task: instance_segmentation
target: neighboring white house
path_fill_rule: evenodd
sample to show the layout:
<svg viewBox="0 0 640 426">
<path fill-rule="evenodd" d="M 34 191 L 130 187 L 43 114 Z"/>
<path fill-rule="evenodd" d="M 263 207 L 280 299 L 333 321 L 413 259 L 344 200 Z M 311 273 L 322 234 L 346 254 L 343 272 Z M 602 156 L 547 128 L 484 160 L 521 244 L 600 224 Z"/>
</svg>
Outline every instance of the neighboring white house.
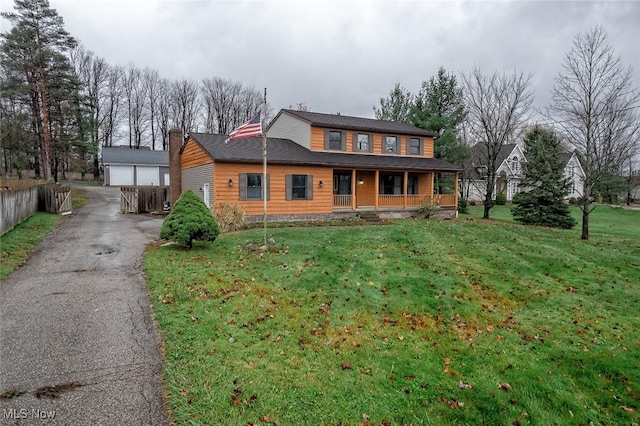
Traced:
<svg viewBox="0 0 640 426">
<path fill-rule="evenodd" d="M 508 202 L 512 201 L 514 195 L 524 189 L 521 185 L 524 167 L 526 160 L 522 146 L 518 144 L 505 144 L 498 154 L 497 159 L 498 166 L 496 182 L 493 193 L 493 199 L 499 192 L 504 192 Z M 464 168 L 464 173 L 461 183 L 464 197 L 471 202 L 483 202 L 486 189 L 487 161 L 484 146 L 481 144 L 477 144 L 471 148 L 471 156 Z M 565 159 L 564 175 L 571 179 L 571 187 L 566 199 L 582 197 L 583 186 L 585 174 L 575 153 L 566 153 Z"/>
<path fill-rule="evenodd" d="M 169 160 L 168 151 L 153 151 L 147 148 L 139 149 L 129 149 L 129 147 L 120 147 L 102 148 L 102 162 L 104 170 L 104 186 L 129 186 L 133 185 L 142 186 L 169 186 Z"/>
</svg>

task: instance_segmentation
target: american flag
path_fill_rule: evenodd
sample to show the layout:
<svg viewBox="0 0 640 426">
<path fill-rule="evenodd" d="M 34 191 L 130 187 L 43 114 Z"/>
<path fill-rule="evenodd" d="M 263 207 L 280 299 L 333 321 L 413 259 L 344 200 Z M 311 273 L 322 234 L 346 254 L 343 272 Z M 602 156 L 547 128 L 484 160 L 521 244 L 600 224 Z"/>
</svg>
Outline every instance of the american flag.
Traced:
<svg viewBox="0 0 640 426">
<path fill-rule="evenodd" d="M 225 143 L 235 140 L 245 138 L 260 136 L 262 135 L 261 122 L 261 112 L 258 112 L 253 118 L 247 121 L 230 133 L 228 138 Z"/>
</svg>

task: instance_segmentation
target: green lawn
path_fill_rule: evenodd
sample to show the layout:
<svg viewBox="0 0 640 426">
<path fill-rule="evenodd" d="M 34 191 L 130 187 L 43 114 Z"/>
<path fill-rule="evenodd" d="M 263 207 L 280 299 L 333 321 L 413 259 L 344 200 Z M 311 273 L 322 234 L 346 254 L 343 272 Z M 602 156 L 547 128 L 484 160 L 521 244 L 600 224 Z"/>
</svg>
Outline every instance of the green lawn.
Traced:
<svg viewBox="0 0 640 426">
<path fill-rule="evenodd" d="M 261 229 L 224 235 L 212 244 L 197 244 L 189 253 L 178 248 L 153 246 L 146 252 L 145 267 L 157 322 L 164 336 L 165 379 L 175 424 L 284 425 L 408 424 L 412 425 L 545 424 L 637 424 L 640 395 L 640 212 L 600 207 L 592 213 L 591 241 L 580 241 L 580 230 L 553 230 L 477 219 L 474 206 L 470 214 L 453 221 L 405 220 L 382 226 L 280 228 L 268 230 L 278 246 L 265 253 L 246 249 L 250 243 L 263 241 Z M 508 207 L 493 208 L 494 217 L 509 220 Z"/>
<path fill-rule="evenodd" d="M 0 269 L 0 280 L 5 278 L 9 275 L 26 260 L 35 246 L 52 230 L 56 223 L 60 220 L 61 216 L 57 215 L 40 212 L 36 213 L 0 237 L 0 254 L 1 258 Z"/>
</svg>

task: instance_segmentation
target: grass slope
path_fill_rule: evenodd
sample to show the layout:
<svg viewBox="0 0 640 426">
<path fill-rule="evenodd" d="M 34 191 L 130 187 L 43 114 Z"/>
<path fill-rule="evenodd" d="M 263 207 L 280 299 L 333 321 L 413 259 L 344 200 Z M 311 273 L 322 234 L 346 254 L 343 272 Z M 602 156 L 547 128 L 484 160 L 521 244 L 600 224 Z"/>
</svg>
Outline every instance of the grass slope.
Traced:
<svg viewBox="0 0 640 426">
<path fill-rule="evenodd" d="M 166 379 L 172 413 L 177 424 L 277 424 L 281 425 L 358 424 L 623 424 L 637 423 L 640 397 L 640 212 L 599 207 L 592 215 L 592 240 L 579 241 L 579 230 L 553 230 L 465 218 L 455 221 L 402 220 L 388 225 L 270 230 L 280 247 L 265 253 L 248 250 L 246 244 L 263 239 L 260 231 L 223 235 L 213 244 L 197 244 L 191 252 L 172 247 L 153 247 L 146 252 L 145 271 L 150 285 L 156 319 L 164 335 Z"/>
</svg>

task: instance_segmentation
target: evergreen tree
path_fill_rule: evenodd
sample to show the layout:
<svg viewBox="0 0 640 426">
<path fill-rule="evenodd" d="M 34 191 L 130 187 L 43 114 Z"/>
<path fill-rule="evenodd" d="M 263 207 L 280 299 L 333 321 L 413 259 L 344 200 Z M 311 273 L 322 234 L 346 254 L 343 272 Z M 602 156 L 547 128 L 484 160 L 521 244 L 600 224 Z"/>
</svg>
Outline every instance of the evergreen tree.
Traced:
<svg viewBox="0 0 640 426">
<path fill-rule="evenodd" d="M 48 0 L 15 0 L 14 13 L 2 13 L 2 17 L 7 19 L 14 25 L 9 32 L 1 34 L 0 58 L 3 70 L 2 76 L 3 98 L 6 89 L 10 96 L 18 94 L 29 107 L 33 125 L 33 130 L 39 142 L 39 149 L 43 176 L 47 181 L 52 178 L 51 168 L 53 159 L 52 150 L 52 104 L 58 103 L 67 98 L 67 93 L 59 91 L 61 87 L 68 87 L 65 82 L 73 80 L 68 59 L 65 55 L 77 43 L 64 28 L 63 20 L 54 9 L 50 8 Z M 73 90 L 68 98 L 72 99 L 74 95 Z"/>
<path fill-rule="evenodd" d="M 552 131 L 536 126 L 525 135 L 525 156 L 527 160 L 522 185 L 528 190 L 514 195 L 512 213 L 515 220 L 524 224 L 564 228 L 568 229 L 573 227 L 576 223 L 570 214 L 568 205 L 564 201 L 565 196 L 569 193 L 569 180 L 565 178 L 563 172 L 564 168 L 563 151 L 559 140 Z"/>
<path fill-rule="evenodd" d="M 405 88 L 401 87 L 399 83 L 396 83 L 394 89 L 390 91 L 388 98 L 380 98 L 380 107 L 379 109 L 374 106 L 374 111 L 376 119 L 385 120 L 408 123 L 410 122 L 409 116 L 412 104 L 413 104 L 413 95 Z"/>
<path fill-rule="evenodd" d="M 213 242 L 219 234 L 219 227 L 209 208 L 205 205 L 203 201 L 189 189 L 182 194 L 173 207 L 172 211 L 163 222 L 160 233 L 160 238 L 173 241 L 183 246 L 191 250 L 194 240 L 201 241 L 208 241 Z"/>
<path fill-rule="evenodd" d="M 466 109 L 462 87 L 458 83 L 455 75 L 447 73 L 445 69 L 441 67 L 438 71 L 437 75 L 422 83 L 422 88 L 411 108 L 410 115 L 411 123 L 420 128 L 436 132 L 440 135 L 435 141 L 434 156 L 456 164 L 460 163 L 469 156 L 469 149 L 460 139 L 458 133 L 460 127 L 466 116 Z"/>
</svg>

